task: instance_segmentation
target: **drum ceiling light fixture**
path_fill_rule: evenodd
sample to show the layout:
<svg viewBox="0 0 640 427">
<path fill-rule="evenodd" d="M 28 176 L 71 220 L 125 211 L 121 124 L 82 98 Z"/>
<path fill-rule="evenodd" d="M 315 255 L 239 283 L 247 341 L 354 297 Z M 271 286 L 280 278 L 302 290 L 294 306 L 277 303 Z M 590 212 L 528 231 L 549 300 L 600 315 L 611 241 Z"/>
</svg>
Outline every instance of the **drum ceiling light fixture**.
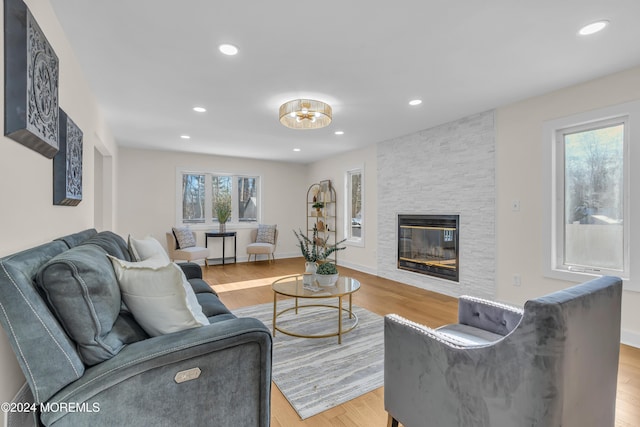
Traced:
<svg viewBox="0 0 640 427">
<path fill-rule="evenodd" d="M 326 126 L 330 124 L 332 119 L 332 109 L 330 105 L 320 101 L 308 99 L 295 99 L 287 102 L 281 105 L 279 111 L 280 123 L 289 128 L 296 129 L 318 129 Z"/>
</svg>

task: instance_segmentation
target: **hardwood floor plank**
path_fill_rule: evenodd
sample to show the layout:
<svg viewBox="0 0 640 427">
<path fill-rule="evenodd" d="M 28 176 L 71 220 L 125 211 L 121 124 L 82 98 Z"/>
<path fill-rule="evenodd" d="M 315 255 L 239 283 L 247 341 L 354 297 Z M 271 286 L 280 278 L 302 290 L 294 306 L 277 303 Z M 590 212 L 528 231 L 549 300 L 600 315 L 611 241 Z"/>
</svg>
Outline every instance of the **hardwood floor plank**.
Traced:
<svg viewBox="0 0 640 427">
<path fill-rule="evenodd" d="M 340 267 L 341 274 L 353 276 L 361 282 L 361 290 L 354 295 L 353 303 L 381 315 L 395 313 L 433 328 L 457 321 L 457 299 L 346 268 Z M 262 261 L 203 268 L 203 277 L 219 295 L 222 301 L 231 309 L 265 303 L 273 301 L 272 282 L 278 278 L 304 272 L 304 258 L 278 259 L 272 263 Z M 382 387 L 343 404 L 302 421 L 277 387 L 272 385 L 272 427 L 384 427 L 387 423 L 387 414 L 384 410 L 384 396 Z M 616 427 L 640 427 L 640 349 L 621 344 L 616 412 Z"/>
</svg>

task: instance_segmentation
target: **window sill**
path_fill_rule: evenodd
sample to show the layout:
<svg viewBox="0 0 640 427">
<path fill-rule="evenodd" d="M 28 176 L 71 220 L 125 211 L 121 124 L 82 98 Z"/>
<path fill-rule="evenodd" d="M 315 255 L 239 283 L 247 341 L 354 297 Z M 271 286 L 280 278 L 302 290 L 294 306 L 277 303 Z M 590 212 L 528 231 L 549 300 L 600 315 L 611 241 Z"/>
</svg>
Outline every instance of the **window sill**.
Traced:
<svg viewBox="0 0 640 427">
<path fill-rule="evenodd" d="M 343 243 L 349 246 L 358 247 L 365 247 L 364 240 L 365 239 L 348 239 Z"/>
<path fill-rule="evenodd" d="M 560 269 L 554 269 L 550 268 L 546 270 L 544 275 L 549 278 L 574 282 L 576 283 L 580 283 L 596 278 L 606 275 L 620 277 L 625 281 L 629 281 L 629 277 L 625 277 L 625 276 L 619 273 L 611 272 L 604 271 L 600 273 L 597 273 L 589 271 L 572 271 Z"/>
<path fill-rule="evenodd" d="M 206 224 L 200 223 L 196 224 L 192 223 L 185 223 L 179 226 L 188 226 L 194 231 L 205 231 L 218 230 L 220 225 L 217 221 L 213 223 Z M 230 231 L 244 229 L 250 229 L 257 228 L 259 223 L 257 222 L 226 222 L 226 229 Z"/>
</svg>

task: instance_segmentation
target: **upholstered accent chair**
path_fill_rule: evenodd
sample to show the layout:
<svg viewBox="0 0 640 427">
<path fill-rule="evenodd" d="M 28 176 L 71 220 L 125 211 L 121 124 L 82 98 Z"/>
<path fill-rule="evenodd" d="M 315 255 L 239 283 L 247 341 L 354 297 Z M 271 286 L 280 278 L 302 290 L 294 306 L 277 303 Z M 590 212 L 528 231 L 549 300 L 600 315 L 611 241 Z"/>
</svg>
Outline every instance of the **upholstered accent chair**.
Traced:
<svg viewBox="0 0 640 427">
<path fill-rule="evenodd" d="M 176 238 L 173 232 L 167 232 L 166 235 L 168 255 L 171 261 L 180 260 L 191 262 L 204 259 L 206 265 L 206 260 L 209 255 L 209 251 L 208 248 L 196 246 L 184 248 L 179 248 Z M 195 231 L 193 232 L 194 240 L 196 237 Z"/>
<path fill-rule="evenodd" d="M 258 234 L 259 229 L 253 229 L 251 232 L 251 243 L 247 246 L 246 250 L 248 255 L 248 261 L 251 261 L 251 255 L 253 255 L 254 261 L 255 263 L 257 255 L 266 255 L 270 263 L 275 260 L 274 255 L 276 249 L 278 236 L 278 230 L 276 229 L 274 230 L 272 243 L 267 241 L 258 241 Z"/>
<path fill-rule="evenodd" d="M 619 360 L 622 280 L 615 277 L 602 277 L 567 289 L 527 301 L 523 310 L 475 298 L 463 297 L 459 298 L 459 323 L 432 329 L 394 315 L 386 315 L 384 328 L 385 344 L 384 398 L 390 426 L 419 427 L 465 426 L 484 427 L 513 427 L 536 426 L 553 427 L 614 426 L 618 364 Z"/>
</svg>

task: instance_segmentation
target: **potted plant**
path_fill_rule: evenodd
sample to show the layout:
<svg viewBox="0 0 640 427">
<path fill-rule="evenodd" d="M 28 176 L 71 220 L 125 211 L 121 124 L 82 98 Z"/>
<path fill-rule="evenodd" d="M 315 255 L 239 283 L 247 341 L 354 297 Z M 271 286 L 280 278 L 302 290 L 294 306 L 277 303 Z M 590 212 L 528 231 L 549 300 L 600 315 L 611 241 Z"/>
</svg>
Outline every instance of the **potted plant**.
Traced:
<svg viewBox="0 0 640 427">
<path fill-rule="evenodd" d="M 216 195 L 215 201 L 215 210 L 219 224 L 219 232 L 226 232 L 226 222 L 230 219 L 232 211 L 231 204 L 231 197 L 230 193 L 226 192 L 221 192 Z"/>
<path fill-rule="evenodd" d="M 316 202 L 311 206 L 316 209 L 317 214 L 316 214 L 317 216 L 321 216 L 321 209 L 324 208 L 324 203 L 319 201 Z"/>
<path fill-rule="evenodd" d="M 335 251 L 346 249 L 346 247 L 338 247 L 339 244 L 343 243 L 346 239 L 336 243 L 335 245 L 327 245 L 323 240 L 318 238 L 318 231 L 316 226 L 314 225 L 312 238 L 307 237 L 300 229 L 299 232 L 292 230 L 299 243 L 298 245 L 305 260 L 306 272 L 314 274 L 315 275 L 318 261 L 323 261 Z M 325 244 L 318 244 L 321 240 Z"/>
<path fill-rule="evenodd" d="M 320 286 L 331 286 L 335 284 L 339 276 L 337 268 L 335 264 L 330 262 L 325 262 L 318 267 L 316 273 L 316 280 Z"/>
</svg>

